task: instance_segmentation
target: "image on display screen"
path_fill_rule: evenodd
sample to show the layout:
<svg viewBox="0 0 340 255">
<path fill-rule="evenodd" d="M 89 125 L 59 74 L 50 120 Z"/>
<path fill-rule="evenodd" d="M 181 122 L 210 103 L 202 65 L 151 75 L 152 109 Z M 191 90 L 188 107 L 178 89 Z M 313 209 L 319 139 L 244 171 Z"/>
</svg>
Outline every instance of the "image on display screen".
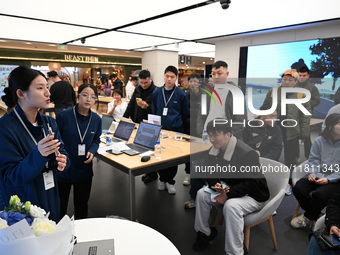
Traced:
<svg viewBox="0 0 340 255">
<path fill-rule="evenodd" d="M 12 70 L 19 66 L 15 65 L 0 65 L 0 99 L 2 95 L 4 95 L 3 91 L 6 86 L 7 88 L 8 84 L 8 76 Z"/>
<path fill-rule="evenodd" d="M 114 136 L 122 139 L 127 140 L 129 139 L 132 132 L 134 128 L 135 124 L 133 123 L 126 122 L 121 120 L 116 130 L 115 131 Z"/>
<path fill-rule="evenodd" d="M 153 149 L 159 136 L 161 130 L 161 126 L 151 124 L 147 123 L 141 122 L 139 127 L 135 138 L 134 143 L 151 148 Z"/>
<path fill-rule="evenodd" d="M 294 42 L 263 45 L 255 46 L 243 47 L 243 52 L 247 52 L 245 63 L 240 63 L 240 66 L 246 66 L 244 75 L 246 87 L 246 93 L 251 86 L 253 93 L 253 104 L 256 109 L 260 108 L 269 89 L 281 85 L 281 76 L 284 71 L 288 69 L 294 69 L 298 70 L 303 66 L 307 66 L 310 71 L 310 81 L 316 86 L 319 91 L 321 99 L 321 103 L 314 108 L 313 117 L 318 118 L 324 118 L 328 111 L 334 104 L 334 96 L 340 85 L 339 76 L 340 78 L 340 38 L 329 38 Z"/>
</svg>

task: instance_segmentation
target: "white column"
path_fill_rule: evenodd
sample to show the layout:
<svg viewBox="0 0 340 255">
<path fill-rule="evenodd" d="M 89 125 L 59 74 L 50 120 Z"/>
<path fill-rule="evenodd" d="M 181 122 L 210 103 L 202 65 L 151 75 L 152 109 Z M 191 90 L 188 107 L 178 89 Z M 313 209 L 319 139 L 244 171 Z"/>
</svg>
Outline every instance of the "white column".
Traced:
<svg viewBox="0 0 340 255">
<path fill-rule="evenodd" d="M 178 52 L 171 51 L 159 50 L 155 49 L 157 50 L 154 50 L 143 52 L 142 57 L 142 69 L 148 69 L 150 72 L 155 85 L 159 87 L 164 85 L 164 71 L 167 66 L 172 65 L 178 68 Z"/>
</svg>

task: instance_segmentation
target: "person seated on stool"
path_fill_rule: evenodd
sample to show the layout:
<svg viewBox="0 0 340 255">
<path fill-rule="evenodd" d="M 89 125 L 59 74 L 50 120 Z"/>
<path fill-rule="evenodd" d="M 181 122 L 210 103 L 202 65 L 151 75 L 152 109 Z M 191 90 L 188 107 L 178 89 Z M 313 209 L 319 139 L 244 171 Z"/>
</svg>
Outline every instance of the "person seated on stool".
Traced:
<svg viewBox="0 0 340 255">
<path fill-rule="evenodd" d="M 301 207 L 305 212 L 293 219 L 292 218 L 291 224 L 293 228 L 300 228 L 307 227 L 312 228 L 314 222 L 318 219 L 321 212 L 326 205 L 331 195 L 340 190 L 340 183 L 339 185 L 340 175 L 339 168 L 340 161 L 339 157 L 340 153 L 340 114 L 335 113 L 328 116 L 325 121 L 326 127 L 321 136 L 317 137 L 312 146 L 310 156 L 308 160 L 308 165 L 304 166 L 303 171 L 307 171 L 312 172 L 297 182 L 293 189 L 293 192 Z"/>
<path fill-rule="evenodd" d="M 196 201 L 195 231 L 197 232 L 197 238 L 192 248 L 196 251 L 202 251 L 206 249 L 209 243 L 217 236 L 217 229 L 210 227 L 208 222 L 210 214 L 211 206 L 215 206 L 219 211 L 223 211 L 226 225 L 225 232 L 225 250 L 226 254 L 244 254 L 244 235 L 243 231 L 244 227 L 244 216 L 262 208 L 265 201 L 269 199 L 269 192 L 266 180 L 261 171 L 257 171 L 252 173 L 248 172 L 240 171 L 241 167 L 258 166 L 259 170 L 260 168 L 259 156 L 253 149 L 232 135 L 232 130 L 229 123 L 223 124 L 216 124 L 222 119 L 214 119 L 208 123 L 207 128 L 209 139 L 213 146 L 205 156 L 206 164 L 200 167 L 203 169 L 212 166 L 234 169 L 235 171 L 222 172 L 213 174 L 207 173 L 212 178 L 219 177 L 215 179 L 207 179 L 208 185 L 199 190 L 197 194 Z M 221 190 L 217 187 L 224 187 L 223 182 L 227 185 L 227 189 Z M 202 178 L 207 177 L 203 174 Z"/>
</svg>

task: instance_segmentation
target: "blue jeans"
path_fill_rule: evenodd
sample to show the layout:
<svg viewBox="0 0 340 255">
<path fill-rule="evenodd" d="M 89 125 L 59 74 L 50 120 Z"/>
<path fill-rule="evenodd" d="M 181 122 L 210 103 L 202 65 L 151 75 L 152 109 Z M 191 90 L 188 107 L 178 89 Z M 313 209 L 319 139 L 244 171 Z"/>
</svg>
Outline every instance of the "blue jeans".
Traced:
<svg viewBox="0 0 340 255">
<path fill-rule="evenodd" d="M 310 240 L 310 242 L 307 250 L 306 255 L 336 255 L 339 253 L 333 250 L 325 250 L 325 251 L 321 249 L 314 235 L 313 235 Z"/>
</svg>

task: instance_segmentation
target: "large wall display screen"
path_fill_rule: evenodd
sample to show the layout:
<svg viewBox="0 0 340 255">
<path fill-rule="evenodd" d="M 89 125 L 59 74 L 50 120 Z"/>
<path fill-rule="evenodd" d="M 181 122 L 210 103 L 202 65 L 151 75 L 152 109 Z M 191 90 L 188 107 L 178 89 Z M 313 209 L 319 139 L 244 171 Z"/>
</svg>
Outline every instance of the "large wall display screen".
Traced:
<svg viewBox="0 0 340 255">
<path fill-rule="evenodd" d="M 323 39 L 273 44 L 244 47 L 241 51 L 241 57 L 240 66 L 243 66 L 244 72 L 239 74 L 241 78 L 246 78 L 246 88 L 252 87 L 254 97 L 253 101 L 254 107 L 258 109 L 262 104 L 268 90 L 273 87 L 277 86 L 281 84 L 281 74 L 286 70 L 291 68 L 298 69 L 302 66 L 307 66 L 310 70 L 311 81 L 319 90 L 321 97 L 321 101 L 320 105 L 314 108 L 313 117 L 322 118 L 327 114 L 329 108 L 334 105 L 334 95 L 340 85 L 340 52 L 340 38 L 329 38 Z"/>
</svg>

